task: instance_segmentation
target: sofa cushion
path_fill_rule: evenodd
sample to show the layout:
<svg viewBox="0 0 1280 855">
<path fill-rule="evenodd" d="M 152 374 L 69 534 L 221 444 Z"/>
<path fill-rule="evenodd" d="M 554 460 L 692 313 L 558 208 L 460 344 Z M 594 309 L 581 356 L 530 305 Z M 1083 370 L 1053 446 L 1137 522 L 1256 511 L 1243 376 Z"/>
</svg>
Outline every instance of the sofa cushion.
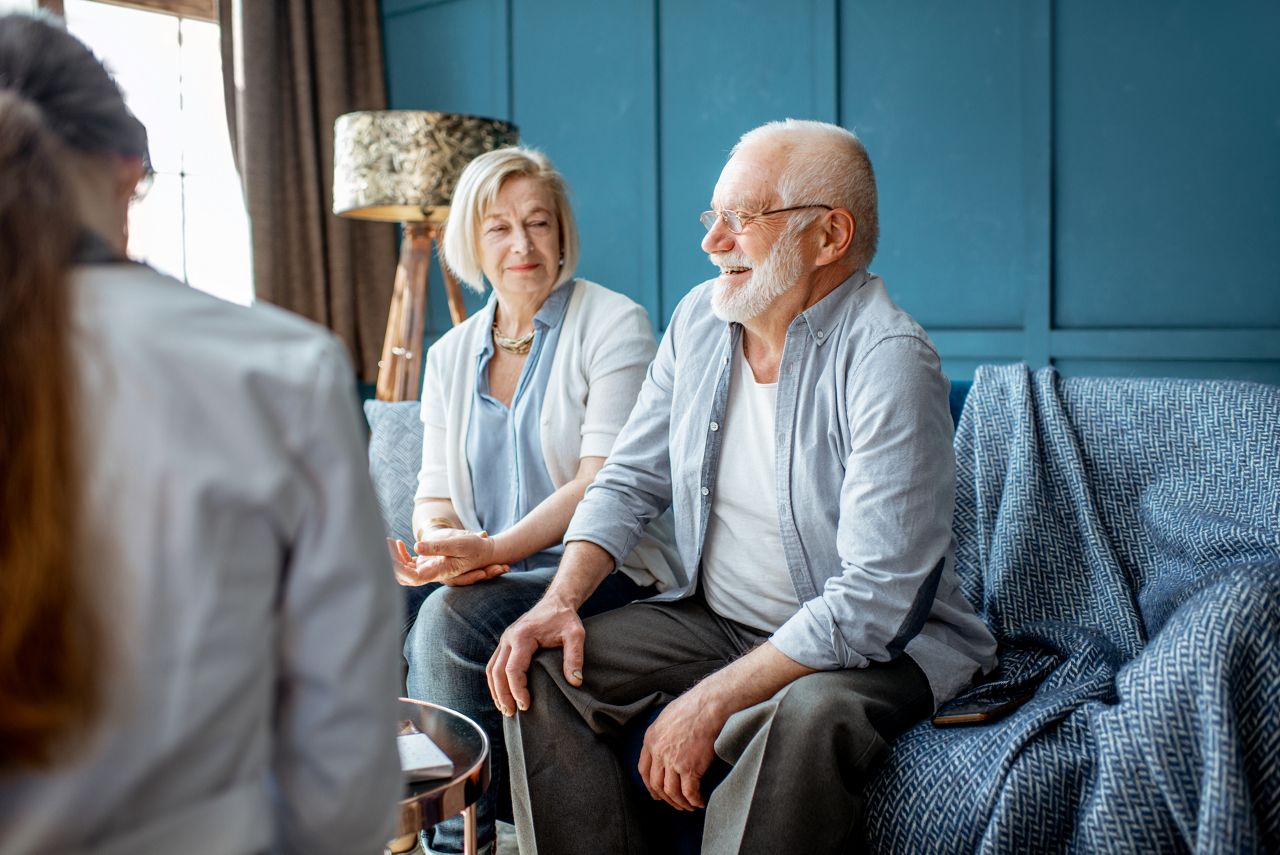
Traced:
<svg viewBox="0 0 1280 855">
<path fill-rule="evenodd" d="M 369 457 L 370 471 L 388 536 L 413 543 L 412 510 L 418 475 L 421 466 L 423 429 L 419 417 L 420 402 L 389 402 L 371 400 L 364 402 L 364 410 L 370 429 Z"/>
<path fill-rule="evenodd" d="M 388 536 L 412 544 L 415 540 L 412 529 L 412 513 L 422 455 L 423 428 L 419 417 L 420 403 L 416 401 L 392 402 L 369 400 L 364 403 L 364 412 L 370 428 L 369 458 L 371 475 Z M 422 602 L 437 585 L 401 588 L 405 601 L 405 633 L 412 626 Z"/>
</svg>

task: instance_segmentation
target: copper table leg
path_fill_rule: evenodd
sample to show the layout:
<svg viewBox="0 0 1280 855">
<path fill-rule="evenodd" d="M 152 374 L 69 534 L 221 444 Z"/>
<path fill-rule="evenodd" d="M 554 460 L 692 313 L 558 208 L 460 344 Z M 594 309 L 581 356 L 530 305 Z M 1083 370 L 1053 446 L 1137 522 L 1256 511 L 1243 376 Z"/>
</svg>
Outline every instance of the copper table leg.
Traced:
<svg viewBox="0 0 1280 855">
<path fill-rule="evenodd" d="M 463 813 L 464 819 L 464 851 L 465 855 L 478 855 L 477 838 L 477 830 L 476 807 L 474 803 L 466 808 Z"/>
</svg>

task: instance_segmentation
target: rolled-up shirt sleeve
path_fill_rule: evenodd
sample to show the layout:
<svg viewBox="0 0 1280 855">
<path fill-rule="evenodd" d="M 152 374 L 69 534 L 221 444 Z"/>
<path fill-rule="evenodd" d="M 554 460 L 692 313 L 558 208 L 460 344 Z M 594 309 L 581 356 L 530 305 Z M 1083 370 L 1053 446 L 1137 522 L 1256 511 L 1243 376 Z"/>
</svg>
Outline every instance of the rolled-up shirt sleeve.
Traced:
<svg viewBox="0 0 1280 855">
<path fill-rule="evenodd" d="M 671 469 L 668 447 L 675 372 L 675 341 L 681 312 L 678 308 L 647 372 L 637 400 L 613 447 L 607 462 L 586 492 L 566 530 L 565 541 L 589 541 L 605 549 L 619 565 L 641 539 L 648 524 L 671 505 Z"/>
<path fill-rule="evenodd" d="M 922 339 L 904 334 L 879 341 L 853 370 L 847 383 L 850 447 L 839 499 L 840 510 L 836 536 L 842 571 L 828 579 L 819 595 L 802 603 L 800 609 L 771 637 L 774 646 L 804 666 L 822 670 L 865 667 L 870 661 L 886 661 L 899 654 L 927 620 L 950 549 L 954 508 L 955 468 L 947 387 L 936 352 Z"/>
</svg>

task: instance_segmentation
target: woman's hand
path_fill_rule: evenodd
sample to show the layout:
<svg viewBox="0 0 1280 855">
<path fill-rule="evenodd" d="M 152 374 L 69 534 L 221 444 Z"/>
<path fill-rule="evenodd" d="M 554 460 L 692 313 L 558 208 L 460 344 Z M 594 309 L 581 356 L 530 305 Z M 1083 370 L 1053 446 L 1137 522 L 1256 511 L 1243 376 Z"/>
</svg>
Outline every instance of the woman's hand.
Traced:
<svg viewBox="0 0 1280 855">
<path fill-rule="evenodd" d="M 438 581 L 451 586 L 467 585 L 493 578 L 508 571 L 509 565 L 495 561 L 495 544 L 486 531 L 474 532 L 464 530 L 440 528 L 430 531 L 424 539 L 416 544 L 415 550 L 417 554 L 416 569 L 423 582 Z"/>
<path fill-rule="evenodd" d="M 468 585 L 504 574 L 510 569 L 508 564 L 490 564 L 485 566 L 463 571 L 449 578 L 440 578 L 439 556 L 414 555 L 403 541 L 387 538 L 397 582 L 403 586 L 419 586 L 437 581 L 450 586 L 459 586 Z"/>
<path fill-rule="evenodd" d="M 404 541 L 398 539 L 386 538 L 393 564 L 393 568 L 397 582 L 403 586 L 418 586 L 425 584 L 427 580 L 421 579 L 417 569 L 417 562 L 414 555 L 410 553 Z"/>
</svg>

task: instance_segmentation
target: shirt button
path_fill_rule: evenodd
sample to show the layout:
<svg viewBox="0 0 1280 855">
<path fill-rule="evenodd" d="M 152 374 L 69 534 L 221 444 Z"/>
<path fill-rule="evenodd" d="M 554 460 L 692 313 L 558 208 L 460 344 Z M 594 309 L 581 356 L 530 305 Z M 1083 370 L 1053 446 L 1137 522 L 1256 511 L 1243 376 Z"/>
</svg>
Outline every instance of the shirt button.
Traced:
<svg viewBox="0 0 1280 855">
<path fill-rule="evenodd" d="M 819 339 L 823 339 L 825 335 L 824 329 L 818 329 L 816 332 L 816 337 Z"/>
<path fill-rule="evenodd" d="M 704 486 L 704 487 L 701 488 L 701 495 L 704 496 L 708 496 L 710 492 L 708 488 Z"/>
<path fill-rule="evenodd" d="M 712 421 L 710 424 L 710 431 L 714 432 L 719 430 L 719 426 L 718 422 Z"/>
</svg>

